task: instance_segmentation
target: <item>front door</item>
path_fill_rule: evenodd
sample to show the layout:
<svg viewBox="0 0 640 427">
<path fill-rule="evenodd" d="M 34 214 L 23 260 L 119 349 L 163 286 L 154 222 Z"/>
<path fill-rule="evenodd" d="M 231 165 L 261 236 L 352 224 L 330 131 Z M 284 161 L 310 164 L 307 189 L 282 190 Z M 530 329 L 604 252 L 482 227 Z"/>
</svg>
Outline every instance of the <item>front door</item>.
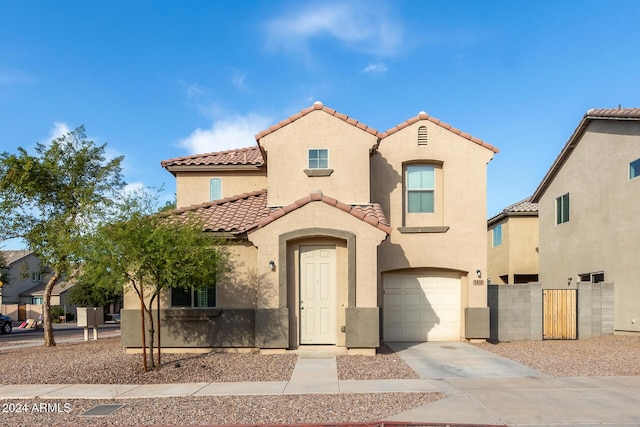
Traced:
<svg viewBox="0 0 640 427">
<path fill-rule="evenodd" d="M 300 246 L 300 253 L 300 340 L 300 344 L 336 344 L 336 312 L 335 279 L 336 275 L 335 266 L 335 246 Z"/>
</svg>

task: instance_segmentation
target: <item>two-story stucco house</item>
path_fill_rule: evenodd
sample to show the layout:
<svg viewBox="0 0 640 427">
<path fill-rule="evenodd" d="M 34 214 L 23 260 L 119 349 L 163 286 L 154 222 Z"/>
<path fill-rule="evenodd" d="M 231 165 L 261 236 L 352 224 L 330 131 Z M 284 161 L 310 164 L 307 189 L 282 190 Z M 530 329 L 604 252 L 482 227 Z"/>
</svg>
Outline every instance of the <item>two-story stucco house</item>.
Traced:
<svg viewBox="0 0 640 427">
<path fill-rule="evenodd" d="M 383 133 L 318 102 L 256 135 L 257 145 L 236 150 L 176 158 L 161 163 L 177 179 L 177 215 L 196 212 L 205 224 L 205 231 L 228 238 L 233 256 L 233 274 L 219 279 L 211 291 L 193 291 L 190 296 L 174 289 L 164 300 L 162 346 L 180 348 L 241 347 L 266 349 L 288 349 L 310 344 L 334 345 L 355 352 L 373 354 L 381 339 L 389 341 L 457 340 L 489 337 L 489 318 L 486 297 L 486 166 L 498 149 L 422 113 Z M 128 348 L 140 347 L 137 298 L 127 295 L 122 313 L 123 345 Z"/>
<path fill-rule="evenodd" d="M 538 210 L 537 203 L 532 203 L 529 197 L 505 208 L 498 214 L 490 218 L 487 223 L 488 231 L 487 237 L 488 263 L 488 270 L 487 277 L 491 284 L 520 284 L 538 281 L 538 253 L 539 249 Z"/>
<path fill-rule="evenodd" d="M 531 200 L 539 204 L 540 250 L 540 281 L 543 285 L 577 289 L 581 300 L 580 292 L 589 291 L 589 284 L 613 283 L 614 303 L 614 328 L 616 333 L 640 333 L 640 288 L 637 281 L 640 276 L 640 154 L 640 109 L 633 108 L 593 109 L 587 112 L 534 193 Z"/>
</svg>

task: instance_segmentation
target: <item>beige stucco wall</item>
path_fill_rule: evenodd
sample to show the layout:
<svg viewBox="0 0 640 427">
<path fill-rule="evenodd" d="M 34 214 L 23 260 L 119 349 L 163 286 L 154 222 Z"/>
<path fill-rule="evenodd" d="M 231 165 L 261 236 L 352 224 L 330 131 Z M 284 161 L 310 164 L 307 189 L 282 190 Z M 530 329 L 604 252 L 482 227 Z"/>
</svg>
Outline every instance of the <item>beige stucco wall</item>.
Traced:
<svg viewBox="0 0 640 427">
<path fill-rule="evenodd" d="M 328 245 L 335 246 L 336 265 L 336 345 L 345 346 L 345 334 L 342 328 L 346 323 L 346 308 L 350 306 L 349 299 L 349 274 L 355 274 L 355 307 L 377 307 L 376 250 L 381 241 L 386 237 L 386 233 L 351 215 L 320 201 L 314 201 L 295 210 L 249 235 L 250 241 L 258 247 L 258 255 L 257 268 L 259 281 L 258 288 L 258 308 L 276 308 L 285 304 L 289 307 L 289 327 L 290 345 L 297 346 L 299 342 L 299 300 L 300 276 L 299 263 L 300 246 L 311 245 Z M 352 265 L 349 259 L 349 250 L 355 250 L 355 259 Z M 347 235 L 354 236 L 353 247 L 349 248 Z M 297 232 L 298 236 L 287 241 L 283 236 L 290 235 Z M 276 265 L 275 271 L 270 270 L 269 261 L 274 261 Z M 279 274 L 282 268 L 286 269 L 286 275 Z M 324 234 L 317 230 L 333 230 Z M 336 234 L 331 237 L 325 234 Z M 279 283 L 284 279 L 286 284 Z"/>
<path fill-rule="evenodd" d="M 486 148 L 459 136 L 427 120 L 421 120 L 381 140 L 378 153 L 371 160 L 372 202 L 380 203 L 394 229 L 388 240 L 381 244 L 378 253 L 378 266 L 380 272 L 414 268 L 459 272 L 463 278 L 462 301 L 463 307 L 486 307 L 487 248 L 486 243 L 486 168 L 494 153 Z M 403 164 L 417 161 L 441 165 L 442 173 L 436 176 L 436 213 L 424 215 L 424 222 L 415 220 L 409 225 L 403 220 L 404 205 Z M 398 228 L 406 225 L 431 227 L 438 226 L 450 227 L 446 232 L 401 233 Z M 419 126 L 428 126 L 429 144 L 421 147 L 416 143 Z M 483 273 L 484 286 L 472 285 L 478 269 Z"/>
<path fill-rule="evenodd" d="M 230 197 L 244 193 L 263 189 L 267 188 L 266 171 L 264 167 L 259 170 L 229 171 L 207 171 L 189 172 L 183 171 L 177 172 L 176 179 L 177 208 L 204 203 L 210 201 L 210 180 L 213 178 L 221 178 L 221 184 L 222 198 Z"/>
<path fill-rule="evenodd" d="M 538 274 L 538 237 L 539 233 L 538 220 L 537 216 L 526 216 L 514 215 L 505 218 L 494 224 L 488 229 L 487 238 L 488 263 L 487 276 L 493 284 L 514 284 L 514 274 L 527 274 L 531 275 Z M 502 244 L 498 246 L 493 246 L 493 230 L 498 224 L 502 224 Z M 508 276 L 507 281 L 502 281 L 501 276 Z"/>
<path fill-rule="evenodd" d="M 259 281 L 256 268 L 257 250 L 251 243 L 245 240 L 229 241 L 227 248 L 230 255 L 230 264 L 231 270 L 223 277 L 218 279 L 216 293 L 216 303 L 219 308 L 256 308 L 256 288 Z M 130 285 L 125 288 L 123 303 L 123 309 L 139 309 L 140 301 L 137 294 Z M 169 306 L 169 295 L 167 290 L 161 294 L 161 305 L 164 309 Z"/>
<path fill-rule="evenodd" d="M 637 257 L 640 252 L 640 222 L 637 215 L 640 210 L 640 178 L 629 180 L 629 163 L 640 158 L 640 123 L 611 120 L 607 121 L 599 120 L 592 123 L 566 162 L 539 201 L 540 235 L 540 280 L 544 287 L 558 286 L 567 289 L 568 279 L 572 278 L 571 287 L 575 287 L 577 275 L 604 270 L 605 282 L 614 282 L 615 304 L 615 330 L 640 332 L 640 294 L 639 290 L 640 264 Z M 570 193 L 570 221 L 559 225 L 555 224 L 555 200 L 566 193 Z"/>
<path fill-rule="evenodd" d="M 376 250 L 379 243 L 387 236 L 384 232 L 353 216 L 323 202 L 318 201 L 309 203 L 301 208 L 295 210 L 249 235 L 249 240 L 258 247 L 258 265 L 257 269 L 260 279 L 258 297 L 258 307 L 271 308 L 278 307 L 280 300 L 277 267 L 274 273 L 269 268 L 269 261 L 273 259 L 278 267 L 281 263 L 278 236 L 296 230 L 322 228 L 347 231 L 356 235 L 355 253 L 356 257 L 356 307 L 377 307 L 376 276 Z M 338 287 L 346 286 L 346 283 L 338 283 Z M 295 278 L 295 270 L 289 270 L 292 274 Z"/>
<path fill-rule="evenodd" d="M 505 284 L 510 282 L 508 278 L 505 282 L 500 276 L 509 274 L 510 256 L 509 250 L 510 234 L 508 218 L 505 218 L 494 224 L 488 229 L 487 236 L 487 277 L 491 284 Z M 493 230 L 497 225 L 502 225 L 502 244 L 495 246 L 493 240 Z"/>
<path fill-rule="evenodd" d="M 376 137 L 352 125 L 321 110 L 315 110 L 293 122 L 262 138 L 259 145 L 266 151 L 269 166 L 268 187 L 268 206 L 283 206 L 308 195 L 315 190 L 320 190 L 325 194 L 347 204 L 369 203 L 370 188 L 369 183 L 369 151 L 376 143 Z M 308 150 L 312 148 L 327 148 L 329 152 L 328 167 L 334 171 L 330 176 L 308 177 L 303 170 L 308 168 Z"/>
</svg>

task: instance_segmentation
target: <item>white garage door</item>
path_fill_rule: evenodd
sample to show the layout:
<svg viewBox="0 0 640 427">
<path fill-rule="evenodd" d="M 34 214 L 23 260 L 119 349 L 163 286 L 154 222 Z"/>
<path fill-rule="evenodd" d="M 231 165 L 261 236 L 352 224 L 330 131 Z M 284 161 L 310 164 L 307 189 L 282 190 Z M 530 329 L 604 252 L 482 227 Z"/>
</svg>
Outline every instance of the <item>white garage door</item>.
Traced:
<svg viewBox="0 0 640 427">
<path fill-rule="evenodd" d="M 460 278 L 405 275 L 387 275 L 384 280 L 383 335 L 385 341 L 458 341 L 460 337 L 461 297 L 461 283 Z"/>
</svg>

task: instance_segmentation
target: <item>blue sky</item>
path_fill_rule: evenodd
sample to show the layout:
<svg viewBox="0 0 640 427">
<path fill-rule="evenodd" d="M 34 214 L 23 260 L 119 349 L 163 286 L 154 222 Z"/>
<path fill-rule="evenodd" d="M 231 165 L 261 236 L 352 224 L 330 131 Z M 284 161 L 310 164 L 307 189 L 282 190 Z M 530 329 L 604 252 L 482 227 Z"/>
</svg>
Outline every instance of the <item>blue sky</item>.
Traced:
<svg viewBox="0 0 640 427">
<path fill-rule="evenodd" d="M 35 141 L 44 142 L 82 124 L 91 140 L 107 144 L 111 154 L 125 155 L 124 172 L 129 185 L 165 186 L 165 199 L 172 199 L 175 187 L 172 175 L 159 167 L 162 159 L 254 145 L 257 132 L 319 101 L 382 132 L 423 111 L 501 149 L 488 166 L 488 217 L 532 193 L 588 108 L 639 107 L 640 2 L 622 0 L 614 2 L 592 1 L 252 1 L 4 1 L 0 2 L 0 151 L 14 152 L 19 145 L 32 151 Z"/>
</svg>

